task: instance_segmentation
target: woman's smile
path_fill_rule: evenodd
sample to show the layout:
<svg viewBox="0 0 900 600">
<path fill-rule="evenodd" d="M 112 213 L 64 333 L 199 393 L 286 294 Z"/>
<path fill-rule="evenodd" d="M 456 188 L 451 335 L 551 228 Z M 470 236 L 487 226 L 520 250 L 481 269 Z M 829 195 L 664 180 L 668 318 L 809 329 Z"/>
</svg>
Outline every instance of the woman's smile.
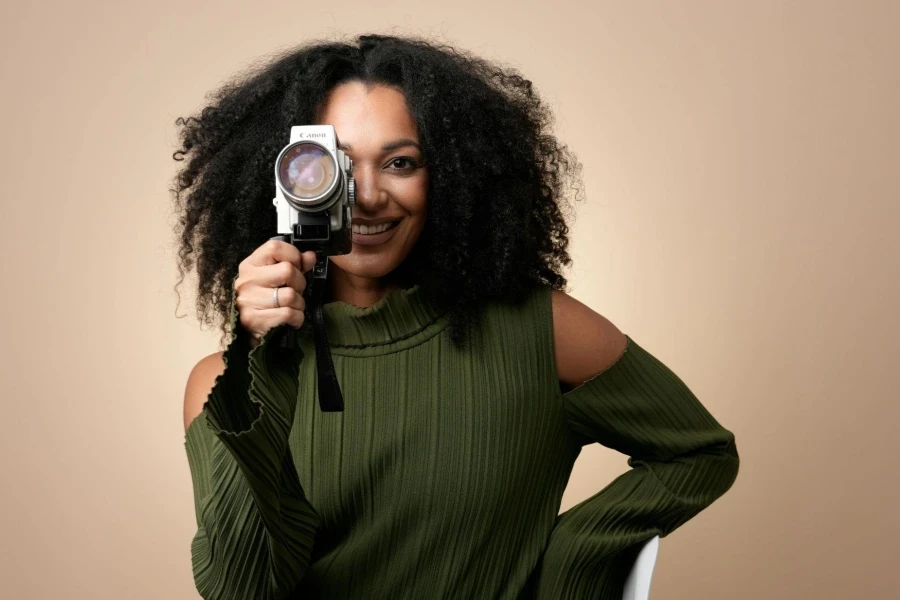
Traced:
<svg viewBox="0 0 900 600">
<path fill-rule="evenodd" d="M 395 233 L 400 220 L 396 220 L 375 225 L 356 224 L 352 224 L 352 242 L 359 245 L 370 246 L 379 245 L 385 243 L 393 237 Z"/>
</svg>

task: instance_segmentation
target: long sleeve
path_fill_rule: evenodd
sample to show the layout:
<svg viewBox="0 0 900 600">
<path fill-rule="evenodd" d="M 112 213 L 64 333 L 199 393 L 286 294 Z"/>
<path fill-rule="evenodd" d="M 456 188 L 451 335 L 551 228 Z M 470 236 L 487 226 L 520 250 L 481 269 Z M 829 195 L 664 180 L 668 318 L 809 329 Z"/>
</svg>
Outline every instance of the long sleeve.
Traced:
<svg viewBox="0 0 900 600">
<path fill-rule="evenodd" d="M 239 323 L 233 295 L 230 311 L 233 337 L 222 356 L 227 368 L 217 378 L 202 411 L 185 433 L 185 446 L 192 478 L 197 529 L 190 546 L 195 586 L 205 600 L 254 600 L 286 598 L 295 590 L 308 567 L 319 517 L 307 499 L 298 478 L 288 444 L 295 411 L 301 350 L 282 354 L 269 340 L 277 328 L 268 331 L 258 346 L 250 348 L 249 335 Z"/>
<path fill-rule="evenodd" d="M 711 504 L 731 487 L 738 474 L 739 462 L 734 435 L 718 423 L 677 375 L 626 335 L 628 342 L 622 356 L 609 368 L 562 396 L 569 427 L 580 446 L 595 442 L 628 455 L 630 469 L 594 495 L 558 516 L 534 576 L 535 596 L 538 600 L 621 599 L 625 580 L 643 543 L 655 536 L 664 537 Z"/>
</svg>

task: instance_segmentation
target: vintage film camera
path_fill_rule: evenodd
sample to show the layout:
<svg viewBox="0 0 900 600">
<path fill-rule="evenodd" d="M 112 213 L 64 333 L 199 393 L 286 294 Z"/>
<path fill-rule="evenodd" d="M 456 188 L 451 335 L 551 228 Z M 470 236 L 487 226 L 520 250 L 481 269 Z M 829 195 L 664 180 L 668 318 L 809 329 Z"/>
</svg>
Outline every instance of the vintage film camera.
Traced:
<svg viewBox="0 0 900 600">
<path fill-rule="evenodd" d="M 327 255 L 348 254 L 352 250 L 351 207 L 356 202 L 355 183 L 352 176 L 352 160 L 338 147 L 334 127 L 330 125 L 291 126 L 290 142 L 280 152 L 275 162 L 276 195 L 273 201 L 277 211 L 277 239 L 292 243 L 302 251 L 315 250 L 322 269 L 327 269 Z"/>
</svg>

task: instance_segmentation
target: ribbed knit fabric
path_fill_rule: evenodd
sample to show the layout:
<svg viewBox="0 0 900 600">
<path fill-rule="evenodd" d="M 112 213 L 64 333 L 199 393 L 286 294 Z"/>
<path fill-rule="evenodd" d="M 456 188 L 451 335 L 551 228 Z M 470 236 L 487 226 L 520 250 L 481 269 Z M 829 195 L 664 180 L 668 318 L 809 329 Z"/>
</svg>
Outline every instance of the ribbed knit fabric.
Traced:
<svg viewBox="0 0 900 600">
<path fill-rule="evenodd" d="M 185 446 L 192 476 L 198 529 L 191 545 L 194 580 L 201 596 L 209 600 L 306 598 L 399 599 L 620 600 L 626 577 L 643 542 L 672 532 L 725 493 L 737 477 L 739 462 L 734 435 L 720 425 L 676 375 L 630 337 L 625 352 L 610 368 L 563 395 L 555 370 L 550 289 L 537 289 L 522 305 L 489 304 L 470 347 L 457 350 L 449 339 L 448 321 L 425 304 L 417 287 L 392 291 L 368 309 L 336 301 L 323 305 L 332 355 L 346 404 L 343 412 L 323 413 L 318 406 L 314 347 L 309 326 L 301 329 L 299 349 L 284 356 L 268 342 L 274 329 L 251 351 L 232 301 L 231 322 L 236 333 L 225 352 L 226 371 L 217 378 L 206 405 L 186 431 Z M 595 442 L 629 455 L 629 469 L 586 500 L 558 515 L 561 498 L 581 446 Z"/>
</svg>

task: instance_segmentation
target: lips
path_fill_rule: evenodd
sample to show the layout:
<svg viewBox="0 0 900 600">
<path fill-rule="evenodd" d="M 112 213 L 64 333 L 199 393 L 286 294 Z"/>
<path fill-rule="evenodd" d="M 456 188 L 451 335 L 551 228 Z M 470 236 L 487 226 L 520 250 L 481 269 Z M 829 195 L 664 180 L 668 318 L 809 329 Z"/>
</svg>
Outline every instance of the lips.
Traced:
<svg viewBox="0 0 900 600">
<path fill-rule="evenodd" d="M 351 227 L 354 232 L 359 232 L 365 234 L 375 234 L 388 229 L 396 225 L 399 221 L 399 219 L 389 221 L 383 221 L 375 224 L 361 223 L 352 223 Z"/>
<path fill-rule="evenodd" d="M 382 244 L 386 242 L 392 238 L 399 227 L 399 222 L 395 222 L 390 228 L 380 233 L 372 234 L 352 233 L 352 243 L 363 246 L 374 246 Z"/>
</svg>

